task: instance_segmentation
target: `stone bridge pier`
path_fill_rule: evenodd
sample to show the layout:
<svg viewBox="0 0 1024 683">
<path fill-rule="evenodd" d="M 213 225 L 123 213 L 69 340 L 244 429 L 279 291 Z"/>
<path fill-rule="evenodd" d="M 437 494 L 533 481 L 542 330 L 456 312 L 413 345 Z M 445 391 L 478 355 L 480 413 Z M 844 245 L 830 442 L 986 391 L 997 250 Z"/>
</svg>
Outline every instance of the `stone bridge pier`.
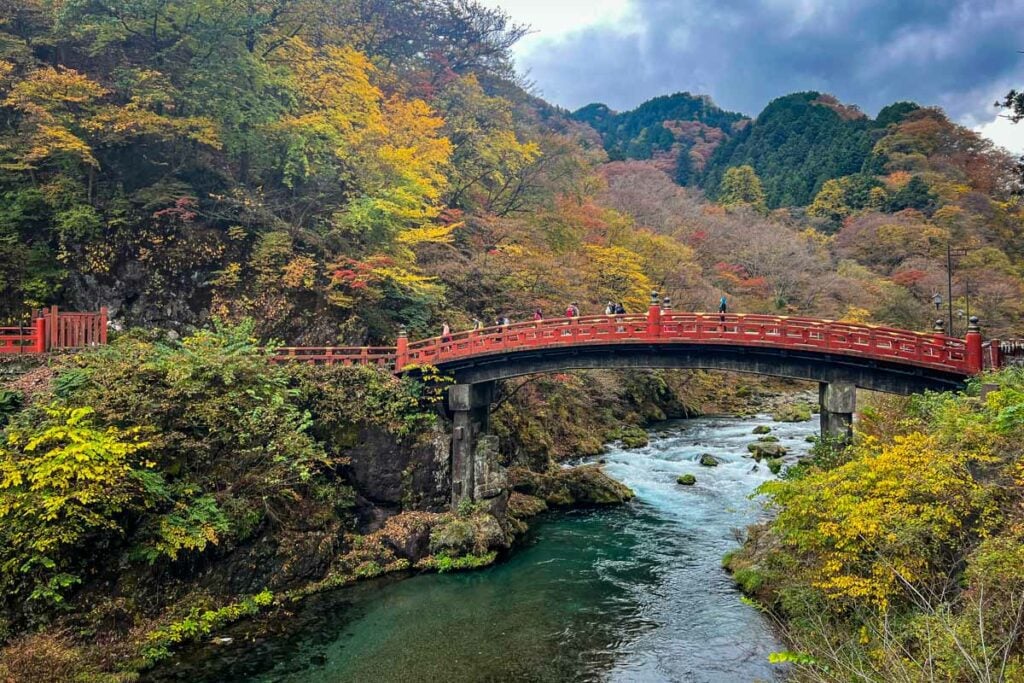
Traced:
<svg viewBox="0 0 1024 683">
<path fill-rule="evenodd" d="M 856 392 L 857 388 L 854 384 L 846 382 L 819 383 L 820 432 L 822 437 L 843 440 L 848 440 L 852 435 L 852 429 L 853 417 L 856 410 Z"/>
<path fill-rule="evenodd" d="M 501 501 L 507 491 L 507 475 L 505 469 L 498 462 L 498 438 L 489 433 L 489 414 L 494 397 L 495 381 L 488 381 L 475 384 L 457 384 L 448 388 L 448 405 L 453 425 L 451 456 L 452 504 L 453 510 L 464 500 L 476 502 Z"/>
</svg>

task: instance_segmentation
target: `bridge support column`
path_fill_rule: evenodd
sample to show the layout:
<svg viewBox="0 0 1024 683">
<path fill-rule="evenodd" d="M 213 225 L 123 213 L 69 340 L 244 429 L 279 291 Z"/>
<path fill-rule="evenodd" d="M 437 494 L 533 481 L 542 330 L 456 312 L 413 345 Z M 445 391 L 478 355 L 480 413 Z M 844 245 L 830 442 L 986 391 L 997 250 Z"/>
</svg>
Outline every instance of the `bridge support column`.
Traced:
<svg viewBox="0 0 1024 683">
<path fill-rule="evenodd" d="M 819 386 L 820 424 L 821 437 L 845 441 L 851 439 L 853 418 L 856 408 L 856 386 L 850 383 L 840 382 L 827 383 L 821 382 Z"/>
<path fill-rule="evenodd" d="M 453 423 L 451 472 L 452 486 L 452 508 L 457 507 L 463 500 L 478 501 L 497 498 L 506 491 L 505 471 L 497 462 L 497 437 L 489 434 L 489 413 L 494 394 L 494 381 L 475 384 L 452 385 L 448 391 L 448 404 Z"/>
</svg>

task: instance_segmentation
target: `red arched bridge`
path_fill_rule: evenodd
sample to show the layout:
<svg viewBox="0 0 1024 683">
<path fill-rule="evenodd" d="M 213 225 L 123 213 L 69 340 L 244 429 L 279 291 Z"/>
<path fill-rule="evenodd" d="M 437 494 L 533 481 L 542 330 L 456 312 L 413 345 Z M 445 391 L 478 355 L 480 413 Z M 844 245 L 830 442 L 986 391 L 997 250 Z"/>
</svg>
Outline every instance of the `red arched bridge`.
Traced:
<svg viewBox="0 0 1024 683">
<path fill-rule="evenodd" d="M 984 344 L 975 318 L 964 340 L 947 336 L 941 332 L 921 333 L 891 328 L 795 317 L 677 312 L 658 305 L 656 296 L 646 315 L 608 315 L 531 321 L 453 334 L 449 337 L 410 342 L 402 333 L 394 347 L 290 347 L 277 350 L 277 361 L 382 366 L 401 373 L 428 364 L 454 376 L 456 384 L 449 389 L 448 405 L 453 421 L 451 474 L 453 505 L 465 499 L 482 500 L 497 498 L 505 488 L 503 471 L 496 465 L 494 437 L 488 435 L 488 417 L 496 380 L 536 373 L 586 368 L 690 368 L 764 374 L 819 382 L 821 432 L 843 438 L 848 437 L 855 409 L 857 388 L 905 394 L 928 390 L 962 389 L 965 379 L 1002 363 L 1001 349 L 1013 352 L 1016 347 L 995 342 Z"/>
<path fill-rule="evenodd" d="M 453 421 L 451 474 L 453 502 L 494 498 L 504 490 L 504 475 L 496 462 L 494 437 L 488 435 L 488 417 L 496 380 L 542 372 L 590 368 L 690 368 L 762 374 L 819 382 L 822 433 L 846 436 L 855 410 L 856 388 L 904 394 L 928 390 L 960 389 L 969 377 L 1024 355 L 1024 345 L 1018 342 L 984 342 L 974 318 L 964 340 L 944 335 L 941 330 L 931 333 L 797 317 L 677 312 L 657 303 L 656 295 L 646 315 L 606 315 L 542 320 L 505 325 L 412 342 L 402 333 L 393 347 L 286 347 L 275 350 L 274 361 L 380 366 L 401 374 L 429 364 L 454 377 L 456 384 L 450 388 L 448 405 Z M 37 313 L 28 327 L 0 328 L 0 354 L 37 354 L 106 343 L 107 310 L 96 313 L 63 313 L 54 308 Z"/>
</svg>

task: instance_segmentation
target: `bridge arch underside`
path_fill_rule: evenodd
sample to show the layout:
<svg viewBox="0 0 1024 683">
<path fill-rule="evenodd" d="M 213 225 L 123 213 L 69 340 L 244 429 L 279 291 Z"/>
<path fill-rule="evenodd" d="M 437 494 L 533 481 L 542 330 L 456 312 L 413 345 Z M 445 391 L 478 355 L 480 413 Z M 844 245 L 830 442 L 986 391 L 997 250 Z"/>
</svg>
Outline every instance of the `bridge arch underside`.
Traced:
<svg viewBox="0 0 1024 683">
<path fill-rule="evenodd" d="M 964 388 L 965 376 L 908 364 L 818 351 L 717 345 L 683 344 L 638 345 L 631 344 L 567 348 L 533 349 L 491 356 L 451 361 L 437 365 L 439 370 L 454 375 L 457 384 L 479 384 L 533 374 L 585 369 L 694 369 L 755 374 L 818 382 L 824 384 L 849 384 L 867 390 L 906 395 L 928 390 L 949 391 Z"/>
</svg>

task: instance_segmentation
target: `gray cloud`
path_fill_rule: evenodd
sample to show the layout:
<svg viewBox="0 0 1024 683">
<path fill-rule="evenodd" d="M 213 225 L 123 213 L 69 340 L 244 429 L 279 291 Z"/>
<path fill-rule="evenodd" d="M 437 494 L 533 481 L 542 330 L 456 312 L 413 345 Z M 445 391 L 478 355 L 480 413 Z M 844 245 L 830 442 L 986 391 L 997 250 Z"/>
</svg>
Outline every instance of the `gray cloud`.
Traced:
<svg viewBox="0 0 1024 683">
<path fill-rule="evenodd" d="M 547 99 L 572 109 L 598 100 L 618 109 L 628 109 L 653 96 L 684 90 L 712 96 L 722 107 L 756 115 L 770 99 L 795 91 L 818 90 L 832 93 L 845 102 L 859 105 L 869 114 L 894 101 L 907 99 L 944 107 L 953 117 L 971 123 L 994 118 L 993 100 L 1010 87 L 1024 84 L 1024 30 L 1024 0 L 683 0 L 634 0 L 638 25 L 629 27 L 595 26 L 555 39 L 538 41 L 520 60 Z"/>
</svg>

